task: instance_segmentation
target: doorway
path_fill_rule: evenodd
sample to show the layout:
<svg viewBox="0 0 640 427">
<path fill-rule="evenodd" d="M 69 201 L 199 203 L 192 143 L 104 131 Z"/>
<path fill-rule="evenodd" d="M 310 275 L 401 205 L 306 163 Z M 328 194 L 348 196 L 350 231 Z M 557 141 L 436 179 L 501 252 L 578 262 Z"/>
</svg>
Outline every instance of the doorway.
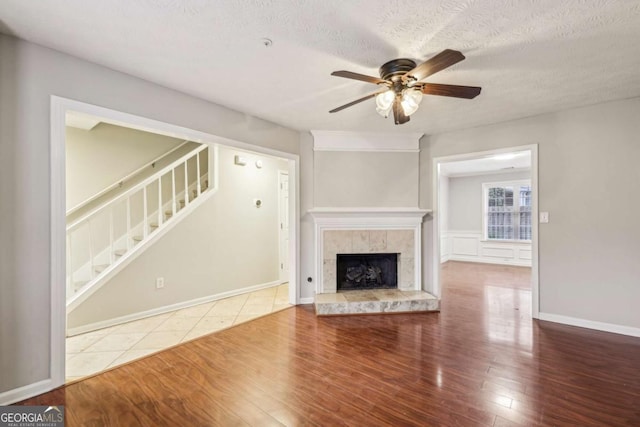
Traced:
<svg viewBox="0 0 640 427">
<path fill-rule="evenodd" d="M 105 122 L 116 125 L 204 144 L 213 149 L 220 146 L 250 151 L 267 156 L 284 159 L 287 168 L 288 186 L 288 205 L 281 207 L 286 210 L 288 222 L 288 273 L 288 301 L 292 304 L 299 303 L 299 286 L 297 275 L 299 258 L 297 254 L 299 226 L 296 198 L 298 185 L 299 156 L 216 136 L 170 124 L 63 98 L 52 96 L 51 103 L 51 239 L 51 337 L 50 367 L 53 385 L 58 386 L 65 383 L 66 295 L 66 204 L 65 157 L 66 116 L 69 112 L 102 118 Z"/>
<path fill-rule="evenodd" d="M 434 214 L 433 218 L 432 279 L 434 295 L 442 296 L 443 262 L 481 263 L 488 265 L 506 265 L 511 268 L 531 266 L 530 288 L 531 292 L 531 317 L 537 318 L 539 310 L 538 269 L 538 213 L 537 144 L 436 158 L 433 159 L 433 198 Z M 474 185 L 466 185 L 467 194 L 457 194 L 455 203 L 451 204 L 449 198 L 451 176 L 455 176 L 460 184 L 467 182 Z M 517 208 L 521 201 L 528 214 L 520 213 Z M 511 208 L 502 209 L 506 196 Z"/>
</svg>

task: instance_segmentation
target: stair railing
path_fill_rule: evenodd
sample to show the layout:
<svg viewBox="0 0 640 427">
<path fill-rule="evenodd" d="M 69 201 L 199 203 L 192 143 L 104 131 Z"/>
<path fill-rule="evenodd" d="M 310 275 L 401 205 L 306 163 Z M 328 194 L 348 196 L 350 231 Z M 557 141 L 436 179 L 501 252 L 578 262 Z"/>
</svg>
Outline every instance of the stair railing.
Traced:
<svg viewBox="0 0 640 427">
<path fill-rule="evenodd" d="M 139 243 L 147 238 L 150 232 L 150 225 L 157 229 L 170 220 L 178 213 L 178 197 L 183 193 L 185 209 L 190 203 L 189 189 L 191 189 L 193 198 L 199 197 L 202 193 L 208 190 L 208 185 L 203 186 L 202 181 L 209 175 L 211 166 L 208 154 L 208 146 L 203 144 L 165 167 L 149 177 L 73 222 L 67 225 L 66 235 L 67 243 L 67 298 L 71 298 L 76 293 L 99 277 L 102 272 L 97 272 L 94 267 L 96 254 L 95 241 L 96 230 L 92 226 L 92 222 L 104 214 L 108 214 L 108 243 L 104 249 L 108 250 L 108 266 L 113 265 L 116 261 L 116 239 L 126 238 L 124 251 L 128 252 L 132 250 L 135 244 L 133 240 L 135 237 Z M 84 248 L 86 252 L 82 255 L 88 256 L 88 278 L 86 272 L 82 273 L 82 281 L 79 286 L 74 280 L 76 274 L 78 270 L 73 262 L 76 249 L 73 245 L 73 234 L 84 229 L 88 235 L 88 241 Z M 142 232 L 140 236 L 133 236 L 134 224 L 132 224 L 132 199 L 132 198 L 142 191 Z M 126 232 L 121 236 L 115 236 L 115 223 L 116 207 L 121 203 L 125 203 L 125 216 Z M 149 210 L 156 207 L 149 207 L 149 186 L 157 186 L 157 224 L 149 223 L 149 218 L 154 212 Z M 170 173 L 172 178 L 170 184 L 171 192 L 169 201 L 163 200 L 163 177 Z M 176 177 L 177 171 L 182 166 L 184 170 L 184 188 L 176 189 Z M 195 182 L 189 182 L 189 162 L 193 162 L 195 158 Z M 201 158 L 205 163 L 207 171 L 203 173 L 201 166 Z M 169 204 L 169 210 L 165 211 L 166 204 Z M 166 220 L 163 214 L 167 214 Z"/>
</svg>

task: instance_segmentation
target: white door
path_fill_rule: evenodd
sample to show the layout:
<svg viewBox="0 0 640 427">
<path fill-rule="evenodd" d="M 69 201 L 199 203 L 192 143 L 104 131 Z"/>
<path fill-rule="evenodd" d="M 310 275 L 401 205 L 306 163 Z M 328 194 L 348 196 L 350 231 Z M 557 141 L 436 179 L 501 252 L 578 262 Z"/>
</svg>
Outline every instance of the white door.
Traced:
<svg viewBox="0 0 640 427">
<path fill-rule="evenodd" d="M 288 172 L 280 170 L 278 174 L 279 208 L 279 237 L 280 279 L 282 283 L 289 281 L 289 179 Z"/>
</svg>

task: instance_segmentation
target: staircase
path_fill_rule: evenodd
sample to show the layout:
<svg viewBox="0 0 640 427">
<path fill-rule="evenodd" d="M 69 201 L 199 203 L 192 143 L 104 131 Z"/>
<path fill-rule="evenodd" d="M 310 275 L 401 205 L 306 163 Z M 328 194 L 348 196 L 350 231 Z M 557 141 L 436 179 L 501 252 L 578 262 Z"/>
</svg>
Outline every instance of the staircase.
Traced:
<svg viewBox="0 0 640 427">
<path fill-rule="evenodd" d="M 215 176 L 211 174 L 216 161 L 216 149 L 210 153 L 208 145 L 201 145 L 155 173 L 98 206 L 67 225 L 66 237 L 67 243 L 67 310 L 72 311 L 147 247 L 208 198 L 216 187 Z M 213 189 L 209 185 L 210 175 L 213 179 Z"/>
</svg>

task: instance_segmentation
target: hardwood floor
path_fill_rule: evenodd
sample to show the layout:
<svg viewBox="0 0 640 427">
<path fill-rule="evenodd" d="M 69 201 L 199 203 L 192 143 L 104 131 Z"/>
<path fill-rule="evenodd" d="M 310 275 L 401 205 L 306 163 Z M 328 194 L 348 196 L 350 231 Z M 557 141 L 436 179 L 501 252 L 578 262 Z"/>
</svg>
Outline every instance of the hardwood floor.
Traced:
<svg viewBox="0 0 640 427">
<path fill-rule="evenodd" d="M 441 313 L 332 317 L 316 318 L 311 306 L 295 307 L 204 337 L 21 403 L 26 404 L 65 405 L 68 426 L 136 426 L 333 425 L 508 426 L 515 425 L 640 426 L 640 339 L 531 320 L 528 281 L 529 269 L 449 262 L 443 268 L 443 297 Z"/>
</svg>

